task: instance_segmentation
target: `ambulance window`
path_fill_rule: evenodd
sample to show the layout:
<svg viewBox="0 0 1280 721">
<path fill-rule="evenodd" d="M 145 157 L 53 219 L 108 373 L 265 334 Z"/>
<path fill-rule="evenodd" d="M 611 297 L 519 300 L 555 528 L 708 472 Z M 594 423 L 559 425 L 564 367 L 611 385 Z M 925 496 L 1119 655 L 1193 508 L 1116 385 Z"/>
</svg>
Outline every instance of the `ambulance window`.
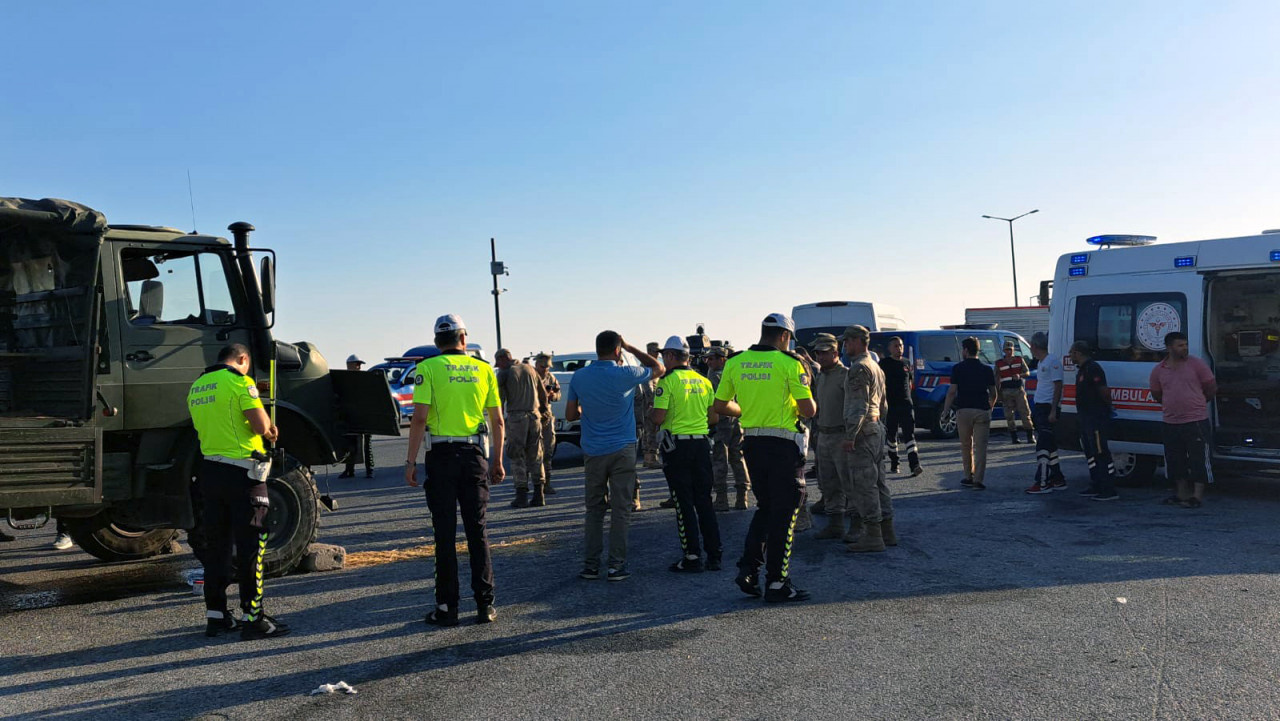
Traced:
<svg viewBox="0 0 1280 721">
<path fill-rule="evenodd" d="M 1147 293 L 1088 296 L 1081 296 L 1077 300 L 1075 339 L 1088 341 L 1096 350 L 1096 359 L 1103 361 L 1138 362 L 1157 362 L 1164 356 L 1164 335 L 1169 332 L 1186 330 L 1186 296 L 1179 293 Z"/>
</svg>

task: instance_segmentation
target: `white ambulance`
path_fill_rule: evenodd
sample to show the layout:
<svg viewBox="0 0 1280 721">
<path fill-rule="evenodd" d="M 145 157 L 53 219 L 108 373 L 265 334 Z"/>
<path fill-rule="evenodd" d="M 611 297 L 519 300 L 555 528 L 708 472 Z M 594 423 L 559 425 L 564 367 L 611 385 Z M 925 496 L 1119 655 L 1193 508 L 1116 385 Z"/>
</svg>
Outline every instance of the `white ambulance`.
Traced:
<svg viewBox="0 0 1280 721">
<path fill-rule="evenodd" d="M 1079 450 L 1074 397 L 1074 368 L 1065 357 L 1073 340 L 1089 341 L 1106 373 L 1116 413 L 1110 447 L 1123 480 L 1139 482 L 1149 479 L 1163 460 L 1161 409 L 1149 390 L 1149 372 L 1163 358 L 1165 334 L 1176 330 L 1188 334 L 1191 353 L 1212 365 L 1220 389 L 1210 412 L 1213 429 L 1212 458 L 1213 467 L 1280 468 L 1280 233 L 1280 229 L 1252 236 L 1155 245 L 1151 236 L 1098 236 L 1087 241 L 1095 248 L 1061 256 L 1056 267 L 1051 304 L 1050 352 L 1063 355 L 1066 378 L 1058 439 L 1064 447 Z"/>
</svg>

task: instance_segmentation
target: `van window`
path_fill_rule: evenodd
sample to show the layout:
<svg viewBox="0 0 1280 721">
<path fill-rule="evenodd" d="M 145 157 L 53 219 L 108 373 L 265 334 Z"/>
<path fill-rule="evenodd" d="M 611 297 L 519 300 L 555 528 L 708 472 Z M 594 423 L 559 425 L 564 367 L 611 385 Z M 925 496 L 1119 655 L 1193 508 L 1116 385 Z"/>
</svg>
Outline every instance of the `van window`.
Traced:
<svg viewBox="0 0 1280 721">
<path fill-rule="evenodd" d="M 1166 333 L 1186 330 L 1186 295 L 1179 293 L 1144 293 L 1082 296 L 1076 300 L 1075 330 L 1074 339 L 1088 341 L 1096 351 L 1095 359 L 1102 361 L 1153 362 L 1161 360 L 1165 348 L 1163 339 Z"/>
<path fill-rule="evenodd" d="M 979 343 L 979 359 L 983 362 L 989 364 L 994 364 L 999 358 L 1003 357 L 1003 351 L 998 338 L 988 335 L 977 336 Z"/>
<path fill-rule="evenodd" d="M 956 337 L 952 334 L 941 334 L 937 335 L 921 335 L 916 338 L 920 357 L 928 361 L 945 362 L 957 362 L 962 359 Z"/>
</svg>

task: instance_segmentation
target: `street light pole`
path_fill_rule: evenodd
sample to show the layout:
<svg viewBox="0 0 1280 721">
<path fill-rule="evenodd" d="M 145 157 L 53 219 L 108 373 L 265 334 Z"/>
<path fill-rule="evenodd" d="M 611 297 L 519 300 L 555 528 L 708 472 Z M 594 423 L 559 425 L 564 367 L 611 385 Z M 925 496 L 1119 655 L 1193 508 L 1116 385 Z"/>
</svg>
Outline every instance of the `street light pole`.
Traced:
<svg viewBox="0 0 1280 721">
<path fill-rule="evenodd" d="M 500 275 L 510 275 L 504 263 L 497 261 L 496 256 L 496 242 L 494 238 L 491 238 L 491 266 L 490 271 L 493 278 L 493 286 L 492 293 L 494 297 L 495 311 L 495 323 L 497 339 L 497 347 L 495 351 L 502 349 L 500 312 L 499 295 L 506 290 L 499 290 L 498 279 Z"/>
<path fill-rule="evenodd" d="M 1014 245 L 1013 222 L 1021 218 L 1031 214 L 1038 213 L 1039 209 L 1035 209 L 1011 218 L 1006 218 L 987 215 L 981 216 L 986 219 L 993 219 L 1003 221 L 1009 223 L 1009 230 L 1010 246 L 1013 280 L 1013 289 L 1014 293 L 1015 307 L 1019 307 L 1019 299 L 1017 287 L 1016 266 L 1016 258 Z"/>
</svg>

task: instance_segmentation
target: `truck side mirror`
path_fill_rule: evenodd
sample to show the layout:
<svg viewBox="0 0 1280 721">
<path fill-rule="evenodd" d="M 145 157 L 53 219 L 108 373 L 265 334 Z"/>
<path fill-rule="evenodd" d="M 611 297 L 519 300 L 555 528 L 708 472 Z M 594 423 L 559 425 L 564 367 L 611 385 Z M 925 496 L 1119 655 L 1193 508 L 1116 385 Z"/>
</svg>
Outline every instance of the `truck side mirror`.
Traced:
<svg viewBox="0 0 1280 721">
<path fill-rule="evenodd" d="M 261 259 L 260 281 L 263 310 L 265 314 L 270 314 L 274 313 L 275 307 L 275 268 L 271 255 L 266 255 Z"/>
</svg>

